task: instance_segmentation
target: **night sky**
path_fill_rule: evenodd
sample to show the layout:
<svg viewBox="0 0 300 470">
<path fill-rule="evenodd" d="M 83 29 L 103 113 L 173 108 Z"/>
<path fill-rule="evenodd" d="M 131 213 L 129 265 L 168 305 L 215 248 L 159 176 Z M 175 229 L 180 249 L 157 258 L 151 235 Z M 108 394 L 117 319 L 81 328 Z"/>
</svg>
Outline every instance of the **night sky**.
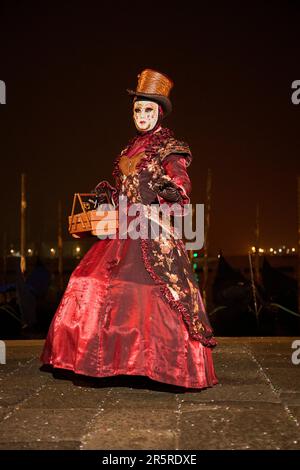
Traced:
<svg viewBox="0 0 300 470">
<path fill-rule="evenodd" d="M 250 6 L 207 7 L 207 3 L 198 2 L 199 8 L 195 11 L 193 2 L 152 2 L 100 2 L 93 2 L 0 2 L 0 79 L 5 81 L 7 89 L 7 105 L 0 105 L 1 199 L 1 235 L 6 229 L 8 242 L 18 243 L 19 232 L 20 174 L 26 171 L 28 183 L 28 240 L 55 241 L 57 204 L 61 198 L 65 222 L 70 210 L 74 192 L 90 191 L 102 178 L 112 182 L 112 161 L 135 133 L 130 101 L 125 88 L 135 88 L 138 73 L 145 68 L 154 68 L 169 75 L 175 82 L 171 95 L 173 113 L 163 124 L 174 130 L 176 137 L 189 143 L 193 154 L 193 161 L 189 169 L 193 187 L 191 197 L 193 203 L 205 203 L 206 178 L 209 167 L 212 172 L 212 208 L 210 234 L 210 253 L 214 255 L 222 248 L 224 255 L 244 253 L 254 242 L 256 202 L 261 206 L 261 247 L 297 246 L 297 177 L 300 173 L 299 153 L 300 143 L 300 106 L 291 104 L 292 82 L 300 78 L 300 7 L 294 2 L 255 2 Z M 65 240 L 70 239 L 65 223 Z"/>
</svg>

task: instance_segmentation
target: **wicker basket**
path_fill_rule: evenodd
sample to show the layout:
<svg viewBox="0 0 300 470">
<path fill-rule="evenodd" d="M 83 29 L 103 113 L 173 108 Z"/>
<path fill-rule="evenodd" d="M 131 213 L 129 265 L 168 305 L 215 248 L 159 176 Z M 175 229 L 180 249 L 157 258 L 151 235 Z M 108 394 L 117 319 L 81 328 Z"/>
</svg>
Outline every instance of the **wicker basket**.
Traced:
<svg viewBox="0 0 300 470">
<path fill-rule="evenodd" d="M 69 227 L 68 225 L 69 233 L 75 238 L 83 238 L 89 236 L 94 236 L 103 237 L 115 234 L 118 227 L 118 210 L 102 210 L 90 209 L 91 205 L 90 202 L 83 200 L 88 197 L 95 197 L 95 194 L 89 193 L 75 193 L 74 195 L 71 215 L 68 217 Z M 80 212 L 74 213 L 78 202 L 80 206 Z"/>
</svg>

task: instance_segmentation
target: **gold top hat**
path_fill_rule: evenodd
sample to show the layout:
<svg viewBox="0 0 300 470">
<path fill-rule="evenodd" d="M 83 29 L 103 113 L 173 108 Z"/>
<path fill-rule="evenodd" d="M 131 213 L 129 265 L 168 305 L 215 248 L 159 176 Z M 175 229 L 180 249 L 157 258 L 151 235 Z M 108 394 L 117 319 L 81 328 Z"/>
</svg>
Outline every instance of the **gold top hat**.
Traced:
<svg viewBox="0 0 300 470">
<path fill-rule="evenodd" d="M 127 89 L 127 92 L 131 95 L 142 97 L 152 100 L 163 106 L 164 112 L 164 117 L 172 111 L 172 105 L 169 96 L 171 90 L 174 84 L 172 80 L 166 75 L 152 69 L 144 69 L 138 76 L 138 82 L 136 90 Z"/>
</svg>

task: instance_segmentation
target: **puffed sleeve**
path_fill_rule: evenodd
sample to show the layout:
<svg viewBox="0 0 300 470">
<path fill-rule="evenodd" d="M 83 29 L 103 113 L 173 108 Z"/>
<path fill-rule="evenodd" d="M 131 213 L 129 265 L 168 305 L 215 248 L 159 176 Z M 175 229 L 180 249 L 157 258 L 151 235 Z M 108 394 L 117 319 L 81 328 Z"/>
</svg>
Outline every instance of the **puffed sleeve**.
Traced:
<svg viewBox="0 0 300 470">
<path fill-rule="evenodd" d="M 177 154 L 170 154 L 163 159 L 162 165 L 165 171 L 167 176 L 169 176 L 171 180 L 176 186 L 181 196 L 180 204 L 190 204 L 191 182 L 189 176 L 187 172 L 187 166 L 189 165 L 189 161 L 185 155 Z M 165 202 L 162 197 L 158 196 L 159 203 Z"/>
</svg>

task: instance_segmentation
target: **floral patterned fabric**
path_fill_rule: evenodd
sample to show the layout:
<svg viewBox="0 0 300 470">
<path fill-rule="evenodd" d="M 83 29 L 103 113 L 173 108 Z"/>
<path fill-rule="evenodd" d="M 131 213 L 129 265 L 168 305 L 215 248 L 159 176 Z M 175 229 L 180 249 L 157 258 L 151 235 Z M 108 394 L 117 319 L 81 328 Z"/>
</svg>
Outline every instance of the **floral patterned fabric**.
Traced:
<svg viewBox="0 0 300 470">
<path fill-rule="evenodd" d="M 165 128 L 149 136 L 133 139 L 115 160 L 113 174 L 119 195 L 127 196 L 128 203 L 141 203 L 148 207 L 155 203 L 172 205 L 159 196 L 153 189 L 154 182 L 161 177 L 172 180 L 176 185 L 182 196 L 181 205 L 190 203 L 191 182 L 187 170 L 192 161 L 192 155 L 188 145 L 184 142 L 175 139 L 172 131 Z M 157 229 L 158 237 L 141 240 L 142 255 L 145 267 L 154 281 L 158 284 L 165 299 L 182 317 L 186 324 L 192 338 L 201 341 L 205 346 L 214 347 L 216 343 L 210 323 L 206 313 L 198 286 L 183 242 L 174 236 L 174 228 L 168 237 L 161 234 L 161 230 Z M 138 153 L 134 152 L 135 147 Z"/>
</svg>

